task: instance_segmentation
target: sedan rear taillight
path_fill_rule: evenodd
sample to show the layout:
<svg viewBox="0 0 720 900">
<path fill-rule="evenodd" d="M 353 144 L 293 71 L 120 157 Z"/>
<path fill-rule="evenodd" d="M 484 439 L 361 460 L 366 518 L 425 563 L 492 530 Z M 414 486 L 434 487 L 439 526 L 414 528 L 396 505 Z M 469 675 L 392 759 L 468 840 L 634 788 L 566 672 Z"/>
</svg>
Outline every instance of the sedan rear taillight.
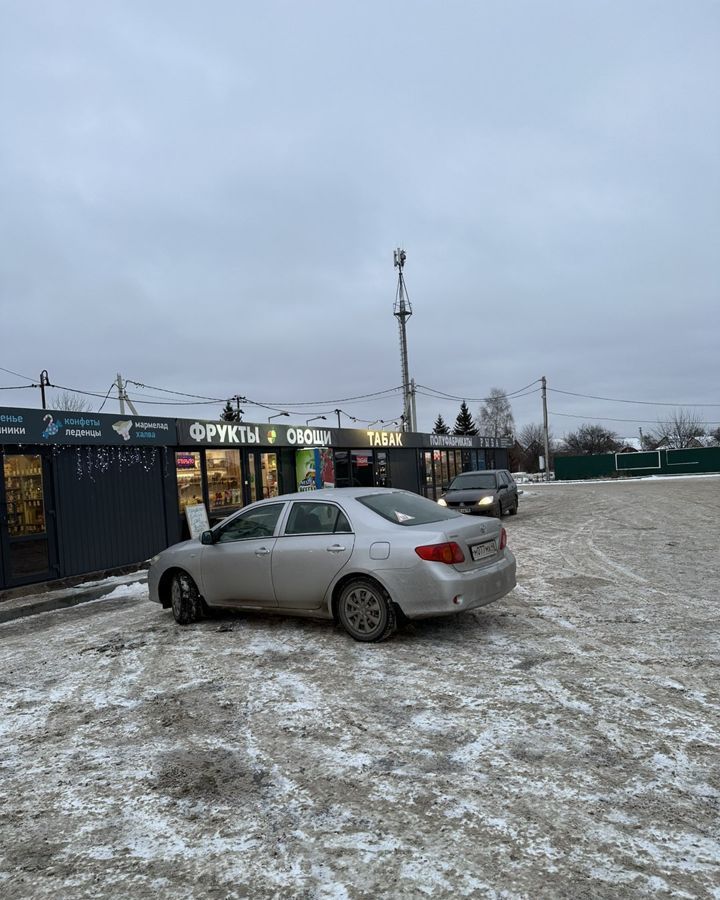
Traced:
<svg viewBox="0 0 720 900">
<path fill-rule="evenodd" d="M 507 545 L 507 533 L 504 527 L 502 527 L 500 537 L 499 550 L 503 550 Z"/>
<path fill-rule="evenodd" d="M 455 542 L 446 542 L 442 543 L 420 546 L 415 548 L 415 552 L 421 559 L 429 561 L 435 561 L 451 565 L 461 563 L 465 561 L 465 556 L 460 546 Z"/>
</svg>

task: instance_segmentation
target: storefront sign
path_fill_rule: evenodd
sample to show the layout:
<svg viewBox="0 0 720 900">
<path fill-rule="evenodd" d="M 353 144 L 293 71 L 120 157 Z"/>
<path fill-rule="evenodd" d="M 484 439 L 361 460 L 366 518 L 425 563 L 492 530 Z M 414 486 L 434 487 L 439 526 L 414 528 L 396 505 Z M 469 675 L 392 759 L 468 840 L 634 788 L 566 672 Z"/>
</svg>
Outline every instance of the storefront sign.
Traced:
<svg viewBox="0 0 720 900">
<path fill-rule="evenodd" d="M 498 438 L 476 435 L 439 435 L 432 434 L 422 436 L 429 442 L 424 446 L 450 448 L 477 448 L 508 447 L 512 446 L 512 440 L 508 438 Z"/>
<path fill-rule="evenodd" d="M 55 410 L 0 409 L 0 444 L 73 445 L 173 445 L 176 441 L 175 420 L 171 419 L 113 415 Z"/>
<path fill-rule="evenodd" d="M 303 428 L 304 427 L 248 425 L 239 423 L 198 421 L 192 422 L 178 421 L 178 434 L 180 443 L 214 446 L 245 445 L 319 447 L 328 447 L 333 445 L 333 432 L 329 429 Z"/>
<path fill-rule="evenodd" d="M 461 435 L 429 435 L 430 446 L 435 447 L 448 447 L 446 448 L 469 447 L 473 447 L 473 436 Z"/>
<path fill-rule="evenodd" d="M 512 439 L 462 435 L 435 435 L 416 433 L 351 429 L 336 429 L 214 421 L 199 421 L 73 412 L 0 408 L 0 444 L 118 445 L 123 446 L 154 445 L 177 446 L 271 446 L 357 448 L 367 447 L 428 448 L 473 448 L 508 447 L 512 445 Z"/>
<path fill-rule="evenodd" d="M 368 443 L 373 447 L 403 447 L 403 433 L 396 432 L 374 431 L 366 431 Z"/>
</svg>

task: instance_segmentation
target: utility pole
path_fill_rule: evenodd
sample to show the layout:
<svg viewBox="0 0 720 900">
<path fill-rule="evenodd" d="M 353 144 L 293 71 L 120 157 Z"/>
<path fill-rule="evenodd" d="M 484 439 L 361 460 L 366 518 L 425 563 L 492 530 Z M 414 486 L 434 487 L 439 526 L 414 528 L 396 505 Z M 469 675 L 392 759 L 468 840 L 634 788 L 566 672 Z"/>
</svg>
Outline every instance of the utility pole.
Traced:
<svg viewBox="0 0 720 900">
<path fill-rule="evenodd" d="M 415 380 L 411 378 L 411 400 L 412 422 L 412 426 L 410 430 L 415 431 L 417 426 L 416 405 L 416 397 Z"/>
<path fill-rule="evenodd" d="M 549 480 L 549 445 L 548 424 L 547 401 L 547 390 L 546 377 L 542 376 L 541 380 L 542 386 L 543 420 L 544 439 L 545 461 L 545 481 Z"/>
<path fill-rule="evenodd" d="M 643 427 L 639 426 L 640 444 L 640 450 L 644 449 L 643 448 L 643 435 L 642 428 Z"/>
<path fill-rule="evenodd" d="M 46 409 L 46 402 L 45 387 L 50 386 L 49 377 L 47 370 L 43 370 L 40 374 L 40 381 L 39 385 L 41 392 L 42 409 Z"/>
<path fill-rule="evenodd" d="M 338 429 L 342 428 L 341 427 L 340 417 L 341 411 L 340 409 L 336 409 L 333 411 L 337 414 Z"/>
<path fill-rule="evenodd" d="M 394 251 L 394 266 L 399 269 L 398 283 L 394 308 L 394 316 L 398 319 L 400 335 L 401 363 L 403 383 L 403 429 L 411 432 L 415 430 L 415 420 L 413 408 L 414 402 L 414 386 L 411 387 L 409 375 L 406 330 L 406 323 L 412 314 L 412 310 L 404 280 L 403 269 L 407 255 L 403 249 L 399 248 Z"/>
<path fill-rule="evenodd" d="M 120 414 L 125 416 L 125 403 L 127 403 L 133 415 L 138 415 L 138 413 L 132 402 L 128 396 L 120 373 L 117 373 L 117 380 L 116 380 L 118 391 L 118 396 L 120 408 Z"/>
</svg>

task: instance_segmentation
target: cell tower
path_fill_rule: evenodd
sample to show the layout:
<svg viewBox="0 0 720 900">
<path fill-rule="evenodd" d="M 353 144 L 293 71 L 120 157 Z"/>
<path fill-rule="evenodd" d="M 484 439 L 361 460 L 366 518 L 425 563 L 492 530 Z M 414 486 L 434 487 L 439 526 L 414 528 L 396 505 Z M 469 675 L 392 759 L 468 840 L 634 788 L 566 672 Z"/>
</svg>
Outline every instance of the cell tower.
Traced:
<svg viewBox="0 0 720 900">
<path fill-rule="evenodd" d="M 404 431 L 415 431 L 415 419 L 414 386 L 411 382 L 409 375 L 406 329 L 406 323 L 412 314 L 412 309 L 405 283 L 403 271 L 406 258 L 406 254 L 403 249 L 399 248 L 394 251 L 394 265 L 398 270 L 398 282 L 394 307 L 394 316 L 398 319 L 400 339 L 401 362 L 403 385 L 403 409 L 402 426 Z"/>
</svg>

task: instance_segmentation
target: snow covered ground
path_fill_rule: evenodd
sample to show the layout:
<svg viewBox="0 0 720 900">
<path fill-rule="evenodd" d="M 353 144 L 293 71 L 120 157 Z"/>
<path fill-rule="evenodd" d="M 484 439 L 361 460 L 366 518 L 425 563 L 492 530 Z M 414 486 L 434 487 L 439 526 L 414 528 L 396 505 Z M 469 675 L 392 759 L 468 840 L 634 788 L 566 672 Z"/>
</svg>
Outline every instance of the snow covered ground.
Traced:
<svg viewBox="0 0 720 900">
<path fill-rule="evenodd" d="M 123 583 L 102 601 L 0 625 L 0 895 L 4 898 L 480 897 L 501 898 L 720 897 L 720 700 L 719 692 L 720 477 L 604 483 L 525 485 L 518 516 L 504 521 L 519 562 L 519 587 L 503 601 L 473 613 L 411 625 L 383 645 L 358 645 L 330 624 L 265 616 L 220 616 L 186 629 L 175 625 L 170 614 L 147 601 L 145 585 Z"/>
</svg>

